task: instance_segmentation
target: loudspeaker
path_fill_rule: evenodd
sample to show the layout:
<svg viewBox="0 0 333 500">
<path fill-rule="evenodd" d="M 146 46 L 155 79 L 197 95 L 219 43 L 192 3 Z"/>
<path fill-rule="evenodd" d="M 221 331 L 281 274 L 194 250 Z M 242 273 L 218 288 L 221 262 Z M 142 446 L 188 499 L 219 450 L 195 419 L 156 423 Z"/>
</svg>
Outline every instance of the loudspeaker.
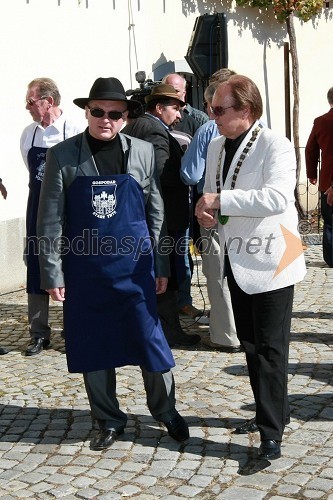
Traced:
<svg viewBox="0 0 333 500">
<path fill-rule="evenodd" d="M 211 75 L 219 69 L 228 67 L 227 21 L 225 13 L 211 15 L 205 14 L 196 18 L 187 53 L 185 57 L 195 76 L 201 80 L 208 80 Z"/>
</svg>

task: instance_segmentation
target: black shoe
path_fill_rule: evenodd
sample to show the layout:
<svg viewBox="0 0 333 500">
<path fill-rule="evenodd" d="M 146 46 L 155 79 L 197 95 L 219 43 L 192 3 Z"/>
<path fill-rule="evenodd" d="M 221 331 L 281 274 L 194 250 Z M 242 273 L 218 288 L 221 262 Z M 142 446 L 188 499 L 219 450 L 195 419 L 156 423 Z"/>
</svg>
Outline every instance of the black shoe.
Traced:
<svg viewBox="0 0 333 500">
<path fill-rule="evenodd" d="M 164 422 L 170 436 L 177 441 L 181 442 L 187 440 L 189 437 L 189 430 L 188 425 L 184 419 L 185 418 L 181 417 L 177 412 L 176 418 L 175 416 L 171 421 L 167 422 Z"/>
<path fill-rule="evenodd" d="M 237 353 L 244 352 L 244 349 L 242 345 L 236 346 L 223 346 L 221 345 L 219 349 L 220 351 L 228 353 Z"/>
<path fill-rule="evenodd" d="M 272 460 L 280 458 L 281 456 L 280 442 L 275 440 L 263 440 L 258 451 L 258 457 L 259 459 L 268 460 Z"/>
<path fill-rule="evenodd" d="M 255 417 L 246 421 L 240 426 L 236 428 L 234 432 L 238 434 L 246 434 L 254 432 L 256 432 L 259 430 L 257 425 L 256 423 L 256 419 Z M 287 417 L 285 423 L 287 426 L 290 422 L 290 417 Z"/>
<path fill-rule="evenodd" d="M 201 338 L 199 335 L 187 335 L 183 330 L 180 324 L 177 301 L 177 292 L 172 290 L 168 290 L 164 294 L 157 295 L 157 309 L 162 328 L 166 339 L 170 347 L 181 346 L 192 346 L 200 342 Z"/>
<path fill-rule="evenodd" d="M 186 347 L 195 345 L 199 343 L 201 339 L 200 335 L 194 334 L 188 335 L 184 333 L 182 334 L 178 333 L 171 341 L 167 341 L 170 347 L 180 346 L 184 346 Z"/>
<path fill-rule="evenodd" d="M 93 450 L 101 450 L 109 448 L 115 441 L 119 435 L 123 434 L 125 430 L 120 430 L 116 431 L 115 429 L 101 429 L 98 434 L 93 440 L 91 443 L 90 448 Z"/>
<path fill-rule="evenodd" d="M 4 355 L 8 353 L 9 351 L 9 350 L 3 347 L 0 347 L 0 355 Z"/>
<path fill-rule="evenodd" d="M 235 429 L 235 433 L 240 434 L 246 434 L 259 431 L 256 423 L 256 419 L 255 417 L 246 421 L 240 426 Z"/>
<path fill-rule="evenodd" d="M 201 339 L 202 343 L 204 346 L 212 348 L 221 352 L 231 353 L 235 353 L 244 352 L 244 349 L 242 345 L 234 346 L 230 346 L 219 344 L 212 342 L 209 336 L 206 336 Z"/>
<path fill-rule="evenodd" d="M 205 312 L 196 308 L 191 304 L 186 304 L 180 309 L 179 310 L 179 314 L 181 314 L 189 317 L 193 319 L 203 316 L 204 313 Z"/>
<path fill-rule="evenodd" d="M 25 352 L 25 356 L 30 356 L 39 354 L 42 350 L 48 348 L 50 345 L 50 341 L 42 338 L 36 338 L 32 340 L 32 341 L 28 346 L 28 347 Z"/>
</svg>

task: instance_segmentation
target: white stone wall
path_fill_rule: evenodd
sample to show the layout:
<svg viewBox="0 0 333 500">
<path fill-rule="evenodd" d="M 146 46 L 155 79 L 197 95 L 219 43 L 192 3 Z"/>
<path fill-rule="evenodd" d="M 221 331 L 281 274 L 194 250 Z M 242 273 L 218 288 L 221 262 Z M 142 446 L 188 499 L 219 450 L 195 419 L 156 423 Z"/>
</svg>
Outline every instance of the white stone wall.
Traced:
<svg viewBox="0 0 333 500">
<path fill-rule="evenodd" d="M 1 23 L 0 38 L 0 58 L 2 73 L 0 88 L 2 117 L 0 121 L 1 153 L 0 174 L 8 190 L 8 200 L 0 200 L 0 222 L 24 218 L 26 205 L 28 175 L 20 156 L 19 143 L 21 131 L 30 121 L 29 113 L 25 109 L 25 96 L 27 83 L 37 76 L 51 77 L 57 82 L 62 96 L 62 108 L 78 118 L 83 118 L 83 111 L 71 104 L 74 97 L 86 97 L 94 80 L 100 76 L 117 76 L 127 89 L 137 87 L 134 75 L 137 70 L 145 70 L 148 77 L 156 67 L 169 61 L 182 61 L 187 50 L 196 17 L 205 13 L 226 12 L 228 21 L 229 67 L 252 78 L 258 85 L 264 98 L 265 114 L 264 118 L 273 129 L 284 133 L 284 55 L 283 42 L 288 40 L 285 28 L 276 22 L 271 13 L 262 14 L 250 8 L 236 8 L 234 4 L 218 8 L 215 1 L 203 3 L 191 0 L 81 0 L 80 6 L 78 0 L 3 0 L 0 4 Z M 314 117 L 327 111 L 326 91 L 333 85 L 332 66 L 332 49 L 333 35 L 331 10 L 324 11 L 321 16 L 305 24 L 296 21 L 296 29 L 300 70 L 300 133 L 301 145 L 305 146 Z M 6 263 L 15 258 L 10 246 L 3 249 L 2 262 Z M 3 236 L 4 224 L 0 228 L 2 240 L 8 241 L 8 235 Z"/>
</svg>

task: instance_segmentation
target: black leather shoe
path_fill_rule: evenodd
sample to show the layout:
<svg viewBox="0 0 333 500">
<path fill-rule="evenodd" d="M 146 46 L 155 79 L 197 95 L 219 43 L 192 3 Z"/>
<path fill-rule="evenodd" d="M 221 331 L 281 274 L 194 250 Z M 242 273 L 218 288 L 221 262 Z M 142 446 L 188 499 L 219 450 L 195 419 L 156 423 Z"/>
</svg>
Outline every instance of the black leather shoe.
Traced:
<svg viewBox="0 0 333 500">
<path fill-rule="evenodd" d="M 184 333 L 183 334 L 179 334 L 172 339 L 172 341 L 168 341 L 170 347 L 183 346 L 187 347 L 195 345 L 199 343 L 201 339 L 200 335 L 194 334 L 188 335 Z"/>
<path fill-rule="evenodd" d="M 263 440 L 258 451 L 258 457 L 259 459 L 268 460 L 272 460 L 280 458 L 281 456 L 280 442 L 275 440 Z"/>
<path fill-rule="evenodd" d="M 256 432 L 259 430 L 257 425 L 256 423 L 256 419 L 255 417 L 246 421 L 240 426 L 236 428 L 234 432 L 238 434 L 246 434 L 254 432 Z M 290 417 L 287 417 L 285 423 L 287 426 L 290 422 Z"/>
<path fill-rule="evenodd" d="M 109 448 L 115 441 L 119 435 L 123 434 L 125 430 L 120 430 L 116 431 L 115 429 L 101 429 L 98 434 L 92 441 L 90 447 L 93 450 L 101 450 Z"/>
<path fill-rule="evenodd" d="M 170 436 L 177 441 L 181 442 L 187 440 L 189 437 L 189 430 L 188 425 L 184 419 L 185 418 L 181 417 L 177 412 L 177 414 L 172 420 L 168 422 L 164 422 Z"/>
<path fill-rule="evenodd" d="M 210 338 L 210 336 L 205 336 L 201 338 L 201 340 L 202 344 L 207 347 L 223 352 L 230 353 L 235 353 L 244 352 L 244 349 L 242 345 L 234 346 L 230 346 L 214 343 Z"/>
<path fill-rule="evenodd" d="M 8 353 L 9 351 L 9 350 L 3 347 L 0 347 L 0 355 L 4 355 Z"/>
<path fill-rule="evenodd" d="M 36 338 L 32 340 L 32 341 L 28 346 L 28 347 L 25 352 L 25 356 L 30 356 L 39 354 L 42 350 L 48 348 L 50 345 L 50 341 L 42 338 Z"/>
<path fill-rule="evenodd" d="M 244 349 L 242 345 L 236 346 L 223 346 L 221 345 L 219 349 L 220 351 L 228 353 L 237 353 L 244 352 Z"/>
<path fill-rule="evenodd" d="M 255 417 L 246 421 L 241 425 L 235 429 L 235 433 L 240 434 L 246 434 L 259 431 L 256 423 L 256 419 Z"/>
</svg>

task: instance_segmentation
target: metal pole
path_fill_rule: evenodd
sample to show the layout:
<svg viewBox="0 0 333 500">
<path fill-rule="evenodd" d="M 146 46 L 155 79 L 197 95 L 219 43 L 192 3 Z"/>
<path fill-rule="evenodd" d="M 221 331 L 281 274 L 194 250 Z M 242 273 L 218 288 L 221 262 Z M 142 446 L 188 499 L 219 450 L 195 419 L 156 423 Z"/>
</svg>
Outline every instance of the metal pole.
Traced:
<svg viewBox="0 0 333 500">
<path fill-rule="evenodd" d="M 225 13 L 217 14 L 218 18 L 218 62 L 217 69 L 224 68 L 228 68 L 228 47 L 227 24 L 227 17 Z"/>
</svg>

